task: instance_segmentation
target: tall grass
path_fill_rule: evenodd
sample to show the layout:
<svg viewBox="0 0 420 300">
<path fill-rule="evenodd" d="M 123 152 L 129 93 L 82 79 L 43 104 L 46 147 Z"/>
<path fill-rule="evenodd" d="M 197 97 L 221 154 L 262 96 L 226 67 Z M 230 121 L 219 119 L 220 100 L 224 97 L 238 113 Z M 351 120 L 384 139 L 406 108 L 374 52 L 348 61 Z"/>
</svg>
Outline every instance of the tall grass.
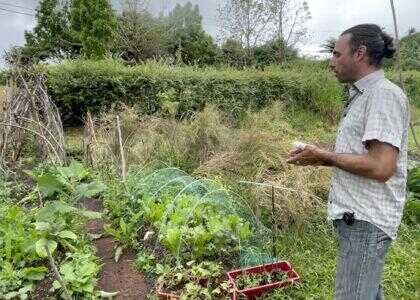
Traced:
<svg viewBox="0 0 420 300">
<path fill-rule="evenodd" d="M 329 170 L 317 167 L 297 168 L 284 162 L 294 140 L 329 139 L 328 131 L 332 129 L 333 125 L 322 125 L 314 122 L 304 130 L 295 127 L 287 119 L 298 115 L 310 118 L 314 117 L 295 110 L 290 111 L 286 104 L 277 102 L 258 113 L 247 112 L 240 123 L 230 124 L 224 113 L 209 105 L 201 112 L 195 114 L 192 118 L 179 121 L 174 119 L 146 116 L 139 117 L 133 108 L 127 108 L 122 111 L 107 114 L 97 121 L 97 144 L 93 146 L 96 166 L 113 164 L 118 168 L 119 162 L 119 151 L 115 127 L 116 114 L 121 115 L 124 145 L 128 164 L 142 166 L 148 168 L 152 166 L 173 166 L 199 177 L 221 180 L 232 186 L 234 190 L 247 196 L 249 203 L 255 212 L 262 217 L 271 205 L 270 190 L 257 184 L 262 183 L 275 186 L 278 223 L 283 229 L 292 224 L 302 224 L 310 217 L 312 209 L 324 204 L 329 178 Z M 317 132 L 317 136 L 312 136 L 313 132 Z"/>
</svg>

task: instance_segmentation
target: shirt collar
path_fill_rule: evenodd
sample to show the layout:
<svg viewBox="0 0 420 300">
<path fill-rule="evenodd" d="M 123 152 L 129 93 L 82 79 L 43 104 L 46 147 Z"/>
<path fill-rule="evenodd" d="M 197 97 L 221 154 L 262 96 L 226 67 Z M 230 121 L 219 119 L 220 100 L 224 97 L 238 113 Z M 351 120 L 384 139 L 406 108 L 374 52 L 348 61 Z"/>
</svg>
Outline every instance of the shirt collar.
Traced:
<svg viewBox="0 0 420 300">
<path fill-rule="evenodd" d="M 353 84 L 353 85 L 358 91 L 362 92 L 367 89 L 367 88 L 381 79 L 382 79 L 386 76 L 384 76 L 384 71 L 382 70 L 377 70 L 363 77 Z"/>
</svg>

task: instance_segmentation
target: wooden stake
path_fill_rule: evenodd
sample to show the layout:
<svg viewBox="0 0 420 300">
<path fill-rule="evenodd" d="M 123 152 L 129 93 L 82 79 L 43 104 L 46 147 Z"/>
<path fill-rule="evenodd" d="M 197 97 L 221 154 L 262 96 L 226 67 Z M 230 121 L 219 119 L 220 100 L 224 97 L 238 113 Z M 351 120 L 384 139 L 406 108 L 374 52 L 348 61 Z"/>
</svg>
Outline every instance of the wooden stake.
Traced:
<svg viewBox="0 0 420 300">
<path fill-rule="evenodd" d="M 276 250 L 276 243 L 277 229 L 275 217 L 275 190 L 273 184 L 271 187 L 271 191 L 272 209 L 272 250 L 274 259 L 277 255 Z"/>
<path fill-rule="evenodd" d="M 44 247 L 47 253 L 49 260 L 50 265 L 56 278 L 56 279 L 60 284 L 63 289 L 63 295 L 66 300 L 71 300 L 70 294 L 69 293 L 64 283 L 54 261 L 54 259 L 51 254 L 47 245 L 44 245 Z"/>
<path fill-rule="evenodd" d="M 120 121 L 120 119 L 118 115 L 117 118 L 117 126 L 119 143 L 120 149 L 121 161 L 121 165 L 122 179 L 125 184 L 126 181 L 126 164 L 123 147 L 121 130 Z"/>
</svg>

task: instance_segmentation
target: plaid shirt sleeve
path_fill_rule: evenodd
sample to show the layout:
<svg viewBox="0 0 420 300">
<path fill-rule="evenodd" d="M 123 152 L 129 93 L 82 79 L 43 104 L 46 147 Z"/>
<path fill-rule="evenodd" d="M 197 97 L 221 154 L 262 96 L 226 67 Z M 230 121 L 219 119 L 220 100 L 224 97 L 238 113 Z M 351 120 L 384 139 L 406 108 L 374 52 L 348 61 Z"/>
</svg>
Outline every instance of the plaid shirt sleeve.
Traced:
<svg viewBox="0 0 420 300">
<path fill-rule="evenodd" d="M 366 106 L 365 117 L 365 127 L 362 142 L 366 147 L 366 141 L 376 140 L 390 144 L 401 150 L 403 133 L 408 114 L 406 102 L 402 101 L 400 96 L 396 95 L 394 91 L 385 89 L 373 90 L 371 97 L 368 97 Z"/>
</svg>

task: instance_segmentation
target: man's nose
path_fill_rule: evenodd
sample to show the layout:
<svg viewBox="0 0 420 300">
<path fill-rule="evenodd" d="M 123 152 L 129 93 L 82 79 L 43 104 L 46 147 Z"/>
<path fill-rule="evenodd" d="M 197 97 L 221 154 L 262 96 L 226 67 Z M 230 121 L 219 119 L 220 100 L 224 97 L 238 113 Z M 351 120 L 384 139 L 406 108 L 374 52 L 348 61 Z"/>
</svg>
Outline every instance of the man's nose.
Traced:
<svg viewBox="0 0 420 300">
<path fill-rule="evenodd" d="M 329 61 L 329 67 L 330 69 L 334 69 L 336 65 L 334 60 L 332 57 Z"/>
</svg>

